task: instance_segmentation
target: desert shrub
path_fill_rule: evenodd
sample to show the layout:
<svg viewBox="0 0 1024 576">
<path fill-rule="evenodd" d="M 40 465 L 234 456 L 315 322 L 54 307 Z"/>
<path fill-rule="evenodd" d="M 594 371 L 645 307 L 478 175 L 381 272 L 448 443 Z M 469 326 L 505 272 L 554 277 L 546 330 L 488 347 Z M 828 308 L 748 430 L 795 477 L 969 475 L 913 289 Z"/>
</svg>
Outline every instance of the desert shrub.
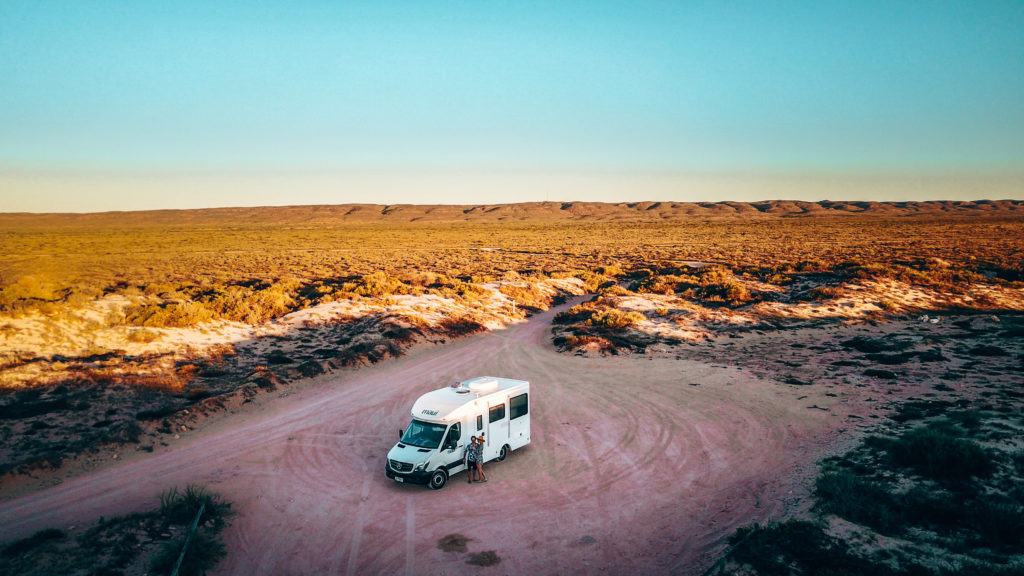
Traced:
<svg viewBox="0 0 1024 576">
<path fill-rule="evenodd" d="M 645 319 L 644 315 L 638 312 L 624 312 L 613 308 L 609 308 L 605 310 L 594 312 L 591 316 L 587 323 L 596 327 L 607 330 L 620 330 L 634 326 L 644 321 Z"/>
<path fill-rule="evenodd" d="M 882 484 L 861 477 L 849 469 L 825 472 L 816 479 L 816 495 L 818 508 L 824 512 L 834 514 L 851 521 L 872 527 L 882 533 L 891 534 L 904 524 L 905 520 L 893 497 Z"/>
<path fill-rule="evenodd" d="M 811 289 L 806 292 L 806 296 L 808 300 L 823 301 L 830 300 L 842 297 L 845 293 L 841 287 L 827 286 L 819 286 Z"/>
<path fill-rule="evenodd" d="M 739 529 L 730 537 L 729 542 L 733 547 L 729 555 L 730 559 L 753 568 L 754 573 L 764 576 L 789 576 L 795 574 L 818 574 L 834 576 L 850 576 L 866 574 L 885 576 L 893 572 L 885 565 L 877 565 L 853 555 L 846 543 L 827 534 L 821 525 L 806 521 L 792 520 L 784 523 L 773 523 L 761 528 L 757 526 Z"/>
<path fill-rule="evenodd" d="M 10 312 L 23 311 L 38 307 L 42 304 L 60 301 L 67 292 L 62 290 L 58 284 L 47 278 L 37 275 L 24 275 L 13 283 L 0 288 L 0 311 Z"/>
<path fill-rule="evenodd" d="M 441 283 L 445 278 L 431 271 L 414 270 L 403 273 L 399 278 L 402 282 L 412 287 L 429 287 Z"/>
<path fill-rule="evenodd" d="M 693 286 L 697 279 L 692 277 L 693 282 L 674 276 L 653 275 L 641 280 L 636 287 L 636 291 L 642 293 L 649 293 L 669 295 L 673 294 L 683 286 Z"/>
<path fill-rule="evenodd" d="M 874 378 L 890 380 L 894 380 L 898 378 L 898 375 L 894 372 L 888 370 L 872 368 L 870 368 L 863 371 L 864 375 Z"/>
<path fill-rule="evenodd" d="M 865 357 L 870 360 L 879 364 L 888 365 L 901 365 L 908 362 L 918 355 L 914 352 L 901 352 L 895 354 L 873 353 L 866 354 Z"/>
<path fill-rule="evenodd" d="M 475 320 L 467 318 L 453 318 L 449 317 L 442 320 L 438 323 L 438 329 L 441 333 L 453 336 L 460 336 L 474 334 L 485 330 L 485 326 Z"/>
<path fill-rule="evenodd" d="M 955 423 L 966 430 L 975 430 L 980 427 L 984 419 L 985 413 L 977 408 L 970 410 L 963 410 L 950 413 L 946 416 L 950 421 Z"/>
<path fill-rule="evenodd" d="M 808 260 L 803 260 L 799 261 L 791 267 L 796 271 L 802 273 L 821 272 L 827 271 L 829 267 L 825 262 L 815 259 Z"/>
<path fill-rule="evenodd" d="M 981 345 L 971 348 L 970 353 L 976 356 L 991 357 L 1008 356 L 1009 354 L 1006 350 L 1000 347 L 992 345 Z"/>
<path fill-rule="evenodd" d="M 722 284 L 732 279 L 732 272 L 725 266 L 716 264 L 699 268 L 696 272 L 699 278 L 699 283 L 702 285 Z"/>
<path fill-rule="evenodd" d="M 191 540 L 181 565 L 179 574 L 204 574 L 224 556 L 226 550 L 218 535 L 231 513 L 231 504 L 226 502 L 218 495 L 209 492 L 203 487 L 189 484 L 183 492 L 174 487 L 164 492 L 160 499 L 159 515 L 166 523 L 189 527 L 202 507 L 203 511 L 198 528 Z M 186 535 L 184 533 L 180 538 L 167 543 L 161 551 L 151 559 L 150 570 L 160 573 L 169 573 L 177 561 L 185 542 Z M 207 533 L 207 529 L 213 529 L 213 534 Z"/>
<path fill-rule="evenodd" d="M 948 289 L 972 283 L 987 283 L 987 277 L 974 271 L 951 267 L 950 263 L 934 259 L 900 263 L 871 263 L 847 262 L 840 265 L 838 269 L 839 273 L 851 278 L 866 279 L 891 279 L 910 284 L 943 287 Z"/>
<path fill-rule="evenodd" d="M 454 281 L 449 285 L 445 285 L 438 289 L 436 293 L 448 298 L 458 298 L 469 301 L 479 301 L 489 297 L 491 293 L 488 289 L 473 283 L 458 281 Z"/>
<path fill-rule="evenodd" d="M 912 469 L 923 476 L 941 481 L 965 481 L 973 477 L 985 478 L 991 475 L 995 468 L 995 462 L 991 454 L 976 442 L 958 437 L 953 426 L 947 422 L 937 422 L 908 431 L 898 438 L 884 443 L 884 448 L 894 464 Z"/>
<path fill-rule="evenodd" d="M 926 488 L 920 485 L 916 485 L 899 498 L 899 504 L 910 525 L 925 527 L 940 533 L 948 534 L 964 526 L 967 507 L 964 499 L 946 491 Z"/>
<path fill-rule="evenodd" d="M 279 349 L 269 351 L 264 357 L 268 364 L 287 364 L 292 363 L 295 361 L 283 351 Z"/>
<path fill-rule="evenodd" d="M 416 327 L 407 327 L 389 323 L 387 329 L 382 333 L 382 337 L 389 340 L 403 344 L 408 344 L 413 342 L 417 336 L 422 334 L 422 330 Z"/>
<path fill-rule="evenodd" d="M 322 302 L 331 301 L 336 288 L 334 285 L 326 284 L 321 280 L 317 280 L 302 286 L 297 291 L 295 296 L 296 300 L 301 301 L 303 307 L 317 304 Z"/>
<path fill-rule="evenodd" d="M 281 316 L 295 309 L 298 304 L 292 293 L 297 288 L 293 281 L 284 281 L 261 287 L 253 287 L 238 285 L 219 287 L 205 294 L 203 298 L 209 308 L 223 319 L 254 324 L 262 323 Z"/>
<path fill-rule="evenodd" d="M 173 298 L 182 298 L 185 296 L 178 291 L 181 285 L 167 282 L 153 282 L 141 287 L 143 295 L 149 296 L 158 296 L 166 299 Z"/>
<path fill-rule="evenodd" d="M 861 352 L 872 353 L 904 350 L 913 346 L 913 341 L 901 339 L 877 339 L 864 336 L 857 336 L 841 343 L 844 348 L 853 349 Z"/>
<path fill-rule="evenodd" d="M 981 537 L 978 544 L 983 545 L 992 543 L 1017 549 L 1024 543 L 1024 507 L 1020 503 L 1004 497 L 993 496 L 971 506 L 966 511 L 966 524 L 976 531 Z"/>
<path fill-rule="evenodd" d="M 712 285 L 705 286 L 701 293 L 703 298 L 712 301 L 722 300 L 732 305 L 738 305 L 751 300 L 752 297 L 745 285 L 733 280 L 728 280 L 721 283 Z"/>
<path fill-rule="evenodd" d="M 606 307 L 606 305 L 602 305 L 601 299 L 593 301 L 587 302 L 571 307 L 569 310 L 556 314 L 553 323 L 563 325 L 581 323 L 587 320 L 599 309 Z"/>
<path fill-rule="evenodd" d="M 590 292 L 596 292 L 607 283 L 612 283 L 614 282 L 605 276 L 605 275 L 598 272 L 593 272 L 585 270 L 575 270 L 571 274 L 584 282 L 584 287 Z"/>
<path fill-rule="evenodd" d="M 559 336 L 553 339 L 553 343 L 557 346 L 563 346 L 569 349 L 575 349 L 590 346 L 594 346 L 602 352 L 616 354 L 616 345 L 608 339 L 598 336 L 582 334 L 569 334 L 564 336 Z"/>
<path fill-rule="evenodd" d="M 889 417 L 897 422 L 905 422 L 919 420 L 940 415 L 947 411 L 953 406 L 950 402 L 938 400 L 917 401 L 911 400 L 902 404 L 894 414 Z"/>
<path fill-rule="evenodd" d="M 709 302 L 724 302 L 734 306 L 746 303 L 754 299 L 745 284 L 736 279 L 727 266 L 713 265 L 702 268 L 692 269 L 688 267 L 679 267 L 671 266 L 661 269 L 659 273 L 651 273 L 641 276 L 635 288 L 637 292 L 670 295 L 674 294 L 682 297 L 703 300 Z"/>
<path fill-rule="evenodd" d="M 160 304 L 138 304 L 127 307 L 124 312 L 125 318 L 124 323 L 131 325 L 153 327 L 189 327 L 212 319 L 213 313 L 201 304 L 193 302 L 173 302 Z"/>
<path fill-rule="evenodd" d="M 208 491 L 205 487 L 189 483 L 183 491 L 174 486 L 161 494 L 159 512 L 162 517 L 172 524 L 187 525 L 191 523 L 201 506 L 205 505 L 203 519 L 207 522 L 222 522 L 229 516 L 231 505 L 223 500 L 219 495 Z"/>
<path fill-rule="evenodd" d="M 197 576 L 206 573 L 212 567 L 226 554 L 226 549 L 223 543 L 217 538 L 208 536 L 202 531 L 198 531 L 191 540 L 178 572 L 179 576 Z M 185 537 L 183 536 L 167 543 L 152 559 L 149 567 L 151 571 L 160 574 L 169 574 L 176 564 L 185 542 Z"/>
<path fill-rule="evenodd" d="M 600 290 L 600 294 L 607 297 L 610 296 L 624 296 L 632 294 L 629 290 L 617 284 L 614 284 L 603 288 Z"/>
<path fill-rule="evenodd" d="M 377 298 L 386 296 L 408 294 L 410 287 L 397 278 L 389 277 L 387 273 L 383 271 L 377 271 L 370 274 L 362 276 L 355 284 L 354 288 L 351 291 L 360 296 Z"/>
<path fill-rule="evenodd" d="M 14 541 L 6 545 L 3 549 L 2 556 L 12 558 L 26 553 L 34 549 L 47 542 L 64 539 L 68 536 L 64 531 L 54 528 L 49 528 L 38 531 L 32 535 L 23 539 Z"/>
<path fill-rule="evenodd" d="M 499 289 L 500 292 L 515 301 L 518 306 L 523 306 L 536 309 L 545 309 L 550 305 L 550 301 L 546 294 L 533 284 L 517 285 L 519 284 L 503 284 Z"/>
<path fill-rule="evenodd" d="M 625 273 L 621 267 L 616 265 L 607 265 L 605 266 L 601 266 L 594 269 L 594 272 L 601 275 L 610 277 L 614 277 L 623 276 Z"/>
</svg>

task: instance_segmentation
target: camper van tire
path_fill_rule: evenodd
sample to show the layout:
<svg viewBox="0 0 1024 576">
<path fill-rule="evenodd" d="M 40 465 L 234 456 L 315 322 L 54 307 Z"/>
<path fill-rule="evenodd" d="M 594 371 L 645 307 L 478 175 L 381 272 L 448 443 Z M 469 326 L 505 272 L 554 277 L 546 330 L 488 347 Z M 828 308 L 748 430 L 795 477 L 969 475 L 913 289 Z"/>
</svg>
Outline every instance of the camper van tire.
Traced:
<svg viewBox="0 0 1024 576">
<path fill-rule="evenodd" d="M 439 490 L 444 487 L 448 479 L 448 475 L 446 471 L 442 469 L 438 469 L 430 475 L 428 486 L 434 490 Z"/>
<path fill-rule="evenodd" d="M 509 451 L 509 446 L 507 445 L 503 445 L 498 456 L 497 456 L 496 460 L 500 462 L 504 460 L 507 456 Z"/>
</svg>

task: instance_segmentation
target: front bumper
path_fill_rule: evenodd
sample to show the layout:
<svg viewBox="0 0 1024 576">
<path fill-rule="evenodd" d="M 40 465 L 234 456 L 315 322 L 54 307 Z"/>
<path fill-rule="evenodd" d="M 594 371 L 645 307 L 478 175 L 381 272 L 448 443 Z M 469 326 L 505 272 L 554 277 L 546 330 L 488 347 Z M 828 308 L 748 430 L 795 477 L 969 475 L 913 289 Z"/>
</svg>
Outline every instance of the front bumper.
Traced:
<svg viewBox="0 0 1024 576">
<path fill-rule="evenodd" d="M 415 471 L 406 473 L 396 472 L 392 469 L 389 463 L 385 463 L 385 472 L 388 478 L 397 481 L 395 482 L 418 484 L 426 485 L 429 481 L 431 473 L 422 471 L 417 472 Z"/>
</svg>

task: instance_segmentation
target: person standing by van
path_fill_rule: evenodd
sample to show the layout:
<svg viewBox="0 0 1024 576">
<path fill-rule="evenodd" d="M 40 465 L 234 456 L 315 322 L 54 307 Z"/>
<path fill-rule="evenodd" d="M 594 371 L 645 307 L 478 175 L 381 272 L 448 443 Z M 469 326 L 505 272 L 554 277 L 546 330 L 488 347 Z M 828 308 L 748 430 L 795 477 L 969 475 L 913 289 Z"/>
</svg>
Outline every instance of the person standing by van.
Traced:
<svg viewBox="0 0 1024 576">
<path fill-rule="evenodd" d="M 482 433 L 479 438 L 480 439 L 474 438 L 474 444 L 476 451 L 476 455 L 475 460 L 476 464 L 477 476 L 478 481 L 483 482 L 488 482 L 482 468 L 483 460 L 484 438 Z"/>
<path fill-rule="evenodd" d="M 479 469 L 477 464 L 478 446 L 476 436 L 471 436 L 471 443 L 467 445 L 464 457 L 466 469 L 467 469 L 467 482 L 472 484 L 473 480 L 474 472 Z"/>
</svg>

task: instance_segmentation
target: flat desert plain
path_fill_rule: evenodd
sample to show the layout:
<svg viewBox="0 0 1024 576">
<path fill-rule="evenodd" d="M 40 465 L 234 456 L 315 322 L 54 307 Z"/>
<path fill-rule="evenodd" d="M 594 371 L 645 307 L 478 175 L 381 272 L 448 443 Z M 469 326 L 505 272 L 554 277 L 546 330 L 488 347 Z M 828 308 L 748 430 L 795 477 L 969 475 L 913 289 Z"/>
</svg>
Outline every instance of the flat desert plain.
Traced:
<svg viewBox="0 0 1024 576">
<path fill-rule="evenodd" d="M 889 280 L 833 273 L 830 263 L 773 283 L 721 269 L 704 273 L 692 258 L 715 247 L 680 247 L 658 273 L 600 270 L 603 286 L 587 285 L 595 272 L 526 277 L 500 270 L 509 284 L 534 286 L 532 303 L 494 278 L 464 279 L 488 287 L 472 326 L 442 322 L 445 313 L 416 325 L 408 312 L 394 312 L 405 296 L 385 295 L 380 306 L 359 316 L 347 305 L 327 302 L 281 315 L 243 338 L 223 326 L 154 327 L 153 349 L 177 342 L 175 334 L 196 330 L 187 359 L 164 349 L 149 359 L 171 359 L 172 370 L 191 357 L 194 377 L 160 392 L 179 403 L 155 416 L 128 414 L 142 426 L 134 439 L 97 445 L 52 466 L 25 465 L 3 477 L 0 541 L 15 542 L 52 527 L 72 536 L 106 518 L 152 508 L 169 486 L 202 485 L 231 502 L 234 513 L 222 535 L 227 553 L 212 571 L 217 574 L 700 574 L 720 568 L 732 534 L 740 527 L 809 516 L 821 459 L 849 451 L 868 435 L 898 433 L 902 424 L 889 418 L 908 403 L 1019 408 L 1023 288 L 1015 280 L 945 289 L 903 275 Z M 393 482 L 384 475 L 385 455 L 409 420 L 413 400 L 427 391 L 483 374 L 531 381 L 532 443 L 485 468 L 489 482 L 468 484 L 459 473 L 440 491 Z M 28 409 L 5 403 L 4 418 L 30 435 L 54 433 L 31 418 L 62 418 L 65 405 L 36 394 Z M 379 341 L 402 340 L 389 354 L 364 345 L 356 363 L 313 354 L 368 331 Z M 64 370 L 77 356 L 50 352 L 44 360 L 8 361 L 7 374 L 21 388 L 44 365 L 49 372 Z M 148 360 L 141 348 L 134 354 L 78 355 L 82 366 L 110 366 L 132 355 L 136 370 Z M 227 341 L 240 360 L 215 373 L 203 356 Z M 93 347 L 106 329 L 123 335 L 137 329 L 121 320 L 94 329 Z M 1017 248 L 1004 263 L 986 262 L 1001 275 L 1019 273 Z M 247 385 L 212 397 L 214 378 Z M 108 406 L 104 429 L 121 425 L 116 404 Z M 29 326 L 45 313 L 13 316 L 9 325 Z M 304 359 L 305 370 L 267 360 L 284 357 Z M 636 256 L 615 261 L 627 266 L 653 266 Z M 468 291 L 444 297 L 473 306 Z M 906 261 L 913 245 L 885 261 Z M 1019 216 L 998 222 L 1019 229 Z M 959 264 L 939 261 L 942 274 Z M 342 304 L 377 297 L 357 294 Z"/>
</svg>

